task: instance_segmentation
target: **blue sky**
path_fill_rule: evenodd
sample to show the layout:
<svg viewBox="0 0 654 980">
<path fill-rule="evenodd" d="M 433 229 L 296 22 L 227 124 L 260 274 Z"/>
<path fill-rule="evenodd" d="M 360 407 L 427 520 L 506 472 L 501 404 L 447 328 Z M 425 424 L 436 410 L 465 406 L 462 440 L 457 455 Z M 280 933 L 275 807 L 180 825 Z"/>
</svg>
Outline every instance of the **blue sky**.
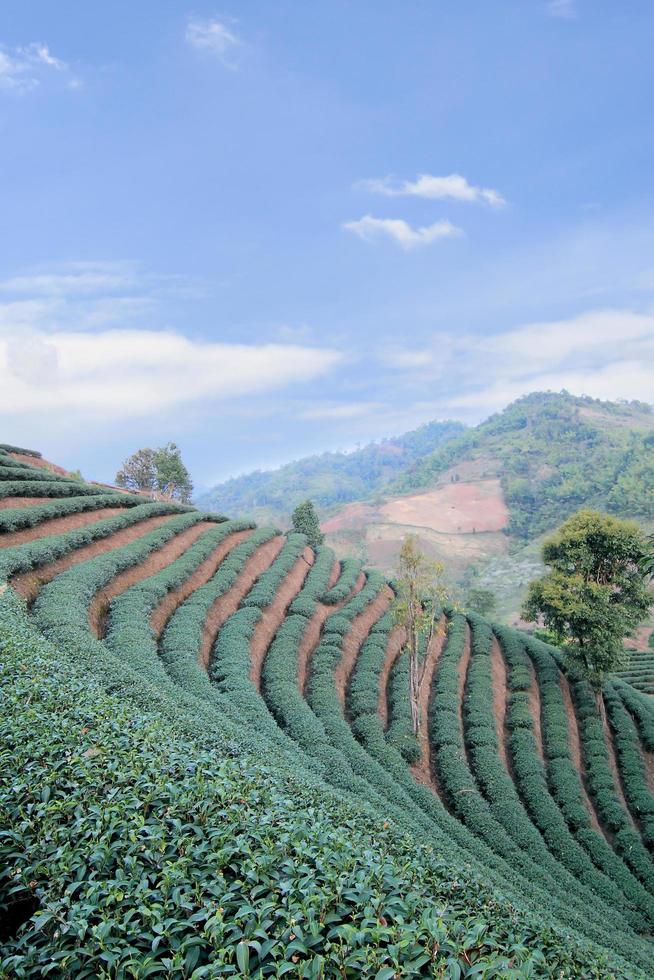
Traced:
<svg viewBox="0 0 654 980">
<path fill-rule="evenodd" d="M 654 7 L 649 0 L 621 3 L 604 0 L 489 0 L 481 5 L 447 0 L 331 0 L 326 4 L 269 0 L 225 3 L 115 0 L 110 4 L 41 0 L 4 0 L 0 14 L 0 417 L 3 440 L 29 445 L 91 477 L 111 478 L 123 457 L 140 446 L 177 440 L 199 485 L 303 455 L 403 431 L 431 418 L 453 417 L 474 423 L 529 390 L 566 387 L 576 393 L 654 401 L 654 59 Z"/>
</svg>

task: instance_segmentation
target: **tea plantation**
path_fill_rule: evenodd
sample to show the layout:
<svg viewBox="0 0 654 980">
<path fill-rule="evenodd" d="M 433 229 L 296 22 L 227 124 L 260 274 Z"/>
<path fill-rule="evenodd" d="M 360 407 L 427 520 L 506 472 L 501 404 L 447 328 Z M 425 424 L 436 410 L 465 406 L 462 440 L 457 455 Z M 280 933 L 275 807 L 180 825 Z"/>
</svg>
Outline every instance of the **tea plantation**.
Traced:
<svg viewBox="0 0 654 980">
<path fill-rule="evenodd" d="M 353 977 L 649 977 L 654 963 L 654 702 L 628 673 L 607 683 L 601 706 L 586 683 L 565 674 L 558 651 L 511 629 L 444 609 L 445 631 L 423 653 L 430 680 L 419 740 L 412 734 L 403 638 L 391 616 L 392 587 L 381 575 L 293 535 L 53 473 L 35 453 L 3 445 L 0 464 L 0 977 L 96 978 Z"/>
</svg>

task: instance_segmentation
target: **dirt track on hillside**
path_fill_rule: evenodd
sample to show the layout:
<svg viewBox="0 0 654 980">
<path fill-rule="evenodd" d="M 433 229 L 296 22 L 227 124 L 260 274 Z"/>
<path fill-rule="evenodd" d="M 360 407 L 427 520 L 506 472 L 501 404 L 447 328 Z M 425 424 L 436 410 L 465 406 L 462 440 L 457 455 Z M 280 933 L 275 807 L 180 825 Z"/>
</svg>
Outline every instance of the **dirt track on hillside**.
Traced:
<svg viewBox="0 0 654 980">
<path fill-rule="evenodd" d="M 125 507 L 108 507 L 103 509 L 82 512 L 45 520 L 34 526 L 3 534 L 0 532 L 0 547 L 12 547 L 42 538 L 62 533 L 95 523 L 126 511 Z"/>
<path fill-rule="evenodd" d="M 97 637 L 104 636 L 106 615 L 111 601 L 132 586 L 164 569 L 183 554 L 190 546 L 215 525 L 209 522 L 198 522 L 175 536 L 165 544 L 153 552 L 140 563 L 120 573 L 98 591 L 89 605 L 88 616 L 90 627 Z"/>
<path fill-rule="evenodd" d="M 278 589 L 273 600 L 263 611 L 262 616 L 255 628 L 250 645 L 250 664 L 249 677 L 260 693 L 261 690 L 261 675 L 263 663 L 268 649 L 285 618 L 288 608 L 301 589 L 314 560 L 314 552 L 307 546 Z"/>
<path fill-rule="evenodd" d="M 393 598 L 393 594 L 389 586 L 384 586 L 372 602 L 368 604 L 364 611 L 354 618 L 349 629 L 344 638 L 342 648 L 342 656 L 334 671 L 334 681 L 343 712 L 346 712 L 346 692 L 350 676 L 355 664 L 358 653 L 371 628 L 388 609 Z"/>
<path fill-rule="evenodd" d="M 260 546 L 246 562 L 230 590 L 216 599 L 209 610 L 202 629 L 202 637 L 198 652 L 198 662 L 203 669 L 208 671 L 210 663 L 212 649 L 219 631 L 228 618 L 236 612 L 242 599 L 252 587 L 255 582 L 272 563 L 281 551 L 285 540 L 282 535 L 278 535 Z"/>
<path fill-rule="evenodd" d="M 90 543 L 52 562 L 13 577 L 10 584 L 30 603 L 34 601 L 42 585 L 50 581 L 67 569 L 106 552 L 123 546 L 142 537 L 172 519 L 172 515 L 159 515 L 136 523 L 109 536 Z"/>
<path fill-rule="evenodd" d="M 560 685 L 567 717 L 568 731 L 568 742 L 572 761 L 579 774 L 582 788 L 583 801 L 590 818 L 592 827 L 599 833 L 603 833 L 598 817 L 586 788 L 586 778 L 581 749 L 581 744 L 576 713 L 574 707 L 567 678 L 560 670 L 559 675 Z"/>
<path fill-rule="evenodd" d="M 152 612 L 150 619 L 150 625 L 156 638 L 160 636 L 168 621 L 181 603 L 193 592 L 208 582 L 228 554 L 239 544 L 245 540 L 252 534 L 252 530 L 243 530 L 230 535 L 218 545 L 214 550 L 191 574 L 180 586 L 170 591 Z"/>
<path fill-rule="evenodd" d="M 507 738 L 505 726 L 507 690 L 507 671 L 506 666 L 498 639 L 493 635 L 490 652 L 491 666 L 493 710 L 499 753 L 507 773 L 511 772 L 507 750 Z"/>
<path fill-rule="evenodd" d="M 433 680 L 443 649 L 446 639 L 446 619 L 444 615 L 439 622 L 437 631 L 430 642 L 425 661 L 425 669 L 419 693 L 420 730 L 418 736 L 418 742 L 420 750 L 420 759 L 410 770 L 417 781 L 430 789 L 440 798 L 441 790 L 437 777 L 431 762 L 431 748 L 429 736 L 429 706 L 431 699 Z"/>
<path fill-rule="evenodd" d="M 387 646 L 383 665 L 379 677 L 377 713 L 384 729 L 388 728 L 388 694 L 387 690 L 390 674 L 406 639 L 406 632 L 404 628 L 396 627 L 391 634 Z"/>
</svg>

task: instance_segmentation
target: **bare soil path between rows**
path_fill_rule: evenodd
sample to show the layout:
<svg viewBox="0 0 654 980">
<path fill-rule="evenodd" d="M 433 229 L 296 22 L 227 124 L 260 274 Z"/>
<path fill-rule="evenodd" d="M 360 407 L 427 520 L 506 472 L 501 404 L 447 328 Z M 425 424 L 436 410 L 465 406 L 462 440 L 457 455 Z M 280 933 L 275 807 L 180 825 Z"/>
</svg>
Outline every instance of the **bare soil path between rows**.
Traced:
<svg viewBox="0 0 654 980">
<path fill-rule="evenodd" d="M 541 706 L 540 691 L 534 665 L 529 660 L 529 666 L 531 677 L 531 683 L 528 695 L 529 707 L 533 722 L 533 729 L 538 755 L 543 767 L 545 767 L 545 757 L 543 743 L 541 721 Z"/>
<path fill-rule="evenodd" d="M 307 546 L 279 587 L 272 602 L 264 608 L 262 616 L 255 628 L 250 645 L 250 665 L 249 678 L 254 684 L 258 692 L 261 692 L 261 675 L 263 663 L 268 649 L 273 639 L 283 622 L 288 608 L 301 589 L 314 561 L 314 552 Z"/>
<path fill-rule="evenodd" d="M 609 765 L 613 779 L 615 796 L 618 801 L 624 809 L 634 829 L 639 833 L 639 829 L 625 798 L 617 760 L 615 748 L 612 733 L 606 715 L 606 710 L 600 711 L 605 742 L 608 755 Z"/>
<path fill-rule="evenodd" d="M 132 586 L 160 572 L 183 554 L 192 544 L 216 525 L 206 520 L 195 524 L 178 534 L 152 553 L 140 563 L 120 573 L 98 591 L 89 605 L 88 616 L 90 626 L 95 635 L 100 638 L 105 634 L 106 618 L 111 601 Z"/>
<path fill-rule="evenodd" d="M 97 522 L 127 511 L 125 507 L 106 507 L 106 508 L 72 514 L 57 518 L 50 518 L 42 521 L 37 525 L 12 532 L 0 534 L 0 547 L 13 547 L 46 537 L 68 532 Z"/>
<path fill-rule="evenodd" d="M 230 535 L 220 543 L 214 550 L 189 576 L 180 586 L 171 590 L 154 609 L 150 617 L 150 625 L 156 638 L 158 639 L 169 620 L 178 607 L 194 591 L 207 583 L 230 552 L 252 534 L 252 530 L 243 530 Z"/>
<path fill-rule="evenodd" d="M 385 731 L 388 726 L 388 685 L 390 674 L 406 640 L 406 629 L 397 626 L 390 635 L 385 654 L 384 662 L 379 677 L 377 714 Z"/>
<path fill-rule="evenodd" d="M 366 638 L 372 626 L 382 617 L 389 607 L 393 598 L 393 594 L 389 586 L 384 586 L 377 595 L 360 614 L 354 617 L 348 631 L 345 635 L 342 646 L 342 656 L 334 671 L 334 681 L 343 712 L 346 713 L 346 693 L 350 676 L 354 667 L 359 650 Z"/>
<path fill-rule="evenodd" d="M 420 750 L 420 760 L 410 769 L 416 781 L 427 787 L 438 797 L 442 799 L 442 794 L 431 756 L 431 748 L 429 736 L 429 707 L 431 699 L 434 675 L 441 657 L 447 634 L 446 630 L 447 622 L 446 617 L 442 616 L 439 622 L 437 630 L 431 640 L 426 655 L 424 672 L 419 694 L 420 729 L 418 735 L 418 742 Z M 465 669 L 462 676 L 465 680 Z"/>
<path fill-rule="evenodd" d="M 492 700 L 499 754 L 506 771 L 511 775 L 511 769 L 507 749 L 507 734 L 505 725 L 507 701 L 507 669 L 498 639 L 493 635 L 490 652 L 492 689 Z"/>
<path fill-rule="evenodd" d="M 60 498 L 49 496 L 14 496 L 0 499 L 0 510 L 5 509 L 15 509 L 30 506 L 35 506 L 46 503 L 56 503 Z"/>
<path fill-rule="evenodd" d="M 608 839 L 608 835 L 603 831 L 596 812 L 586 787 L 586 773 L 583 763 L 580 738 L 577 718 L 570 691 L 569 683 L 566 676 L 560 670 L 559 679 L 567 718 L 568 732 L 568 740 L 572 761 L 579 774 L 582 791 L 583 801 L 590 818 L 593 829 L 602 834 Z"/>
<path fill-rule="evenodd" d="M 218 597 L 209 609 L 202 628 L 202 636 L 198 652 L 198 662 L 205 671 L 209 669 L 212 649 L 219 631 L 228 618 L 236 612 L 243 598 L 250 590 L 256 581 L 270 566 L 279 554 L 285 541 L 284 537 L 280 534 L 261 545 L 247 560 L 228 592 Z"/>
<path fill-rule="evenodd" d="M 8 454 L 14 459 L 20 462 L 25 463 L 36 468 L 48 471 L 61 476 L 70 476 L 69 472 L 63 468 L 41 457 L 34 457 L 30 455 L 17 452 L 12 452 Z"/>
<path fill-rule="evenodd" d="M 161 515 L 146 519 L 75 550 L 54 561 L 13 577 L 10 584 L 29 603 L 33 602 L 42 586 L 53 579 L 62 572 L 74 566 L 104 553 L 126 545 L 140 538 L 171 520 L 173 515 Z"/>
<path fill-rule="evenodd" d="M 361 572 L 352 591 L 346 598 L 335 604 L 329 605 L 318 602 L 315 611 L 308 624 L 301 641 L 298 652 L 297 673 L 297 679 L 298 687 L 302 695 L 305 696 L 307 682 L 310 671 L 310 662 L 314 651 L 319 643 L 323 627 L 329 616 L 340 609 L 359 592 L 365 583 L 365 575 Z M 329 587 L 334 584 L 338 577 L 338 563 L 335 563 L 336 577 L 332 574 Z"/>
</svg>

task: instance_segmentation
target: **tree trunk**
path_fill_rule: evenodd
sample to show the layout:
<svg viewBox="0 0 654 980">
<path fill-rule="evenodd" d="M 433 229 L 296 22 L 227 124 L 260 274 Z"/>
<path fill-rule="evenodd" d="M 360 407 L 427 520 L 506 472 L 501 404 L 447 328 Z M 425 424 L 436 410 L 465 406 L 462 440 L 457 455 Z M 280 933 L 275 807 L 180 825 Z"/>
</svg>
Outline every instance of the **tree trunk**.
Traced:
<svg viewBox="0 0 654 980">
<path fill-rule="evenodd" d="M 419 669 L 417 651 L 417 644 L 414 635 L 411 640 L 409 670 L 410 696 L 412 725 L 414 734 L 418 735 L 420 726 L 419 693 L 420 693 L 419 676 Z"/>
</svg>

